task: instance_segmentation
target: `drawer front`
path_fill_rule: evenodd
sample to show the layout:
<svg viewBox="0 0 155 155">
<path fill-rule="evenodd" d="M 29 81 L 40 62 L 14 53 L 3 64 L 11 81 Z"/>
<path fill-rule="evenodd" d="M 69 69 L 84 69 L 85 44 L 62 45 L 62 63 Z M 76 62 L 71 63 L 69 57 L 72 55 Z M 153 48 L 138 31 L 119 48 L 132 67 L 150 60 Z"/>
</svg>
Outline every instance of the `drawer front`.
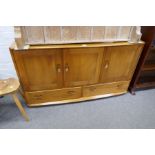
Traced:
<svg viewBox="0 0 155 155">
<path fill-rule="evenodd" d="M 75 88 L 68 88 L 53 90 L 38 91 L 32 92 L 25 92 L 25 96 L 27 100 L 28 104 L 34 104 L 47 102 L 60 101 L 79 98 L 81 97 L 81 87 L 77 87 Z"/>
<path fill-rule="evenodd" d="M 85 97 L 99 95 L 111 94 L 124 92 L 127 91 L 129 83 L 129 81 L 124 81 L 122 82 L 118 82 L 110 83 L 100 84 L 88 86 L 85 86 L 83 89 L 83 96 Z"/>
</svg>

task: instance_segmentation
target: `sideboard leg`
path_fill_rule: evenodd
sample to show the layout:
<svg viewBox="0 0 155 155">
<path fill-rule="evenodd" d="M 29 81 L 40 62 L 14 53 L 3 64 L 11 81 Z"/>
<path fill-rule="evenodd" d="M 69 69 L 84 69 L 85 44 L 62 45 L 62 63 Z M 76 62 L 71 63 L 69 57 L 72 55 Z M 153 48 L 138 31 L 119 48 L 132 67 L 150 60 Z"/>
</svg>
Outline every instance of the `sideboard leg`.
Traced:
<svg viewBox="0 0 155 155">
<path fill-rule="evenodd" d="M 136 89 L 129 88 L 129 92 L 133 95 L 136 95 L 135 90 Z"/>
</svg>

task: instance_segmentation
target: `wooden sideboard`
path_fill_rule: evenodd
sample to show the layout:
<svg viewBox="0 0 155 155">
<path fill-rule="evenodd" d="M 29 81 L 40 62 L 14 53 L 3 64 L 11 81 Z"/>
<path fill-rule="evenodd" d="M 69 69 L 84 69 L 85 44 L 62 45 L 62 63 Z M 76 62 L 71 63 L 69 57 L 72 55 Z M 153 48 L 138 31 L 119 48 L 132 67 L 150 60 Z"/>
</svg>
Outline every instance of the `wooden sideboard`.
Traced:
<svg viewBox="0 0 155 155">
<path fill-rule="evenodd" d="M 144 44 L 144 42 L 135 43 L 121 42 L 116 43 L 102 43 L 80 44 L 50 45 L 46 46 L 36 45 L 30 46 L 26 49 L 18 49 L 14 47 L 11 47 L 10 50 L 15 67 L 22 87 L 23 95 L 26 101 L 29 106 L 37 106 L 53 104 L 58 104 L 88 100 L 111 96 L 126 93 L 134 71 L 136 67 L 139 58 Z"/>
</svg>

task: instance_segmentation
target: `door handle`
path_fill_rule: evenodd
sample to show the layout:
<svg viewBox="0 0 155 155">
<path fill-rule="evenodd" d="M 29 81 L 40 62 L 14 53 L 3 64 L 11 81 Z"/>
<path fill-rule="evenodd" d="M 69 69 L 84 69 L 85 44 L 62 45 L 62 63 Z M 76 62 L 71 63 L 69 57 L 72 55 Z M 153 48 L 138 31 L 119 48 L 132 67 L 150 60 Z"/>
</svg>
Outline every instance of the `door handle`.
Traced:
<svg viewBox="0 0 155 155">
<path fill-rule="evenodd" d="M 109 66 L 109 62 L 107 61 L 106 60 L 104 68 L 107 69 Z"/>
<path fill-rule="evenodd" d="M 68 72 L 69 71 L 69 67 L 67 63 L 65 66 L 65 72 Z"/>
<path fill-rule="evenodd" d="M 61 65 L 59 64 L 58 63 L 56 69 L 59 74 L 61 71 Z"/>
</svg>

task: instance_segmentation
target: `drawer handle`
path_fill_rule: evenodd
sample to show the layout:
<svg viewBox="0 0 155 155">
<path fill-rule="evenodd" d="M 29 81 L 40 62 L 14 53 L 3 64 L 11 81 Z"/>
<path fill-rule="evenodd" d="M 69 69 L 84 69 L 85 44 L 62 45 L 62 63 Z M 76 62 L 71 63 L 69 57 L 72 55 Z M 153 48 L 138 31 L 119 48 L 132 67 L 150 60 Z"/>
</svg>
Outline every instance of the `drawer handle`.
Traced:
<svg viewBox="0 0 155 155">
<path fill-rule="evenodd" d="M 75 93 L 75 91 L 68 91 L 68 95 L 69 94 L 71 95 Z"/>
<path fill-rule="evenodd" d="M 57 72 L 60 73 L 61 71 L 61 65 L 59 63 L 56 68 L 57 68 Z"/>
<path fill-rule="evenodd" d="M 122 87 L 122 84 L 118 84 L 117 87 L 120 88 Z"/>
<path fill-rule="evenodd" d="M 69 71 L 69 67 L 67 63 L 65 66 L 65 72 L 68 72 Z"/>
</svg>

